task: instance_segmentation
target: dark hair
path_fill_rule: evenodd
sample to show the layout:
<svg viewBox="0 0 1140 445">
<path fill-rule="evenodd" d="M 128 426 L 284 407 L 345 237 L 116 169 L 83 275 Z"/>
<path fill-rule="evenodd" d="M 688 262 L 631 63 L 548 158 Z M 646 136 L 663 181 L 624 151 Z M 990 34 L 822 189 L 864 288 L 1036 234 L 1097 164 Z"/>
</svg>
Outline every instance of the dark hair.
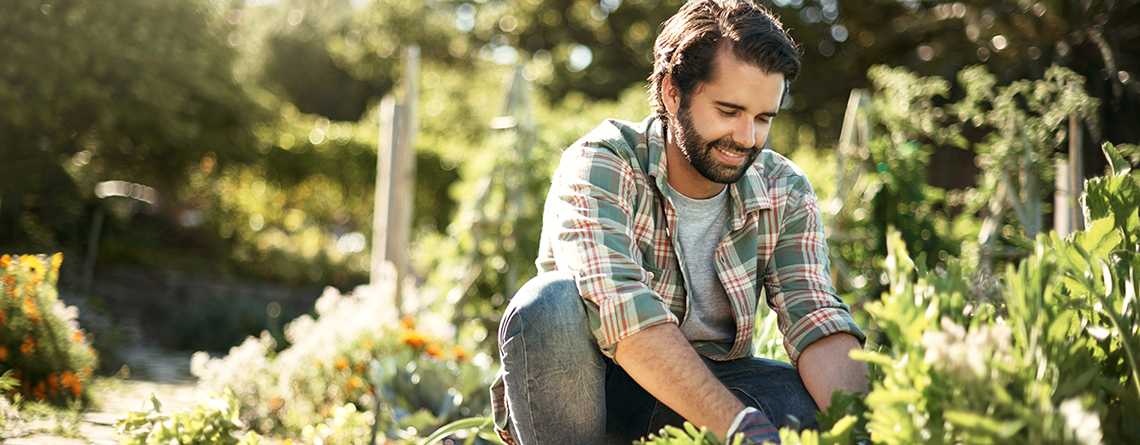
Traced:
<svg viewBox="0 0 1140 445">
<path fill-rule="evenodd" d="M 783 28 L 779 20 L 766 9 L 748 0 L 699 0 L 687 3 L 677 13 L 664 23 L 655 43 L 654 71 L 648 79 L 651 99 L 656 112 L 663 117 L 667 114 L 663 99 L 663 87 L 666 76 L 670 76 L 681 93 L 682 101 L 687 102 L 688 95 L 701 83 L 712 79 L 712 62 L 723 39 L 730 41 L 733 54 L 741 60 L 752 63 L 766 72 L 783 74 L 787 85 L 797 77 L 800 69 L 800 49 Z"/>
</svg>

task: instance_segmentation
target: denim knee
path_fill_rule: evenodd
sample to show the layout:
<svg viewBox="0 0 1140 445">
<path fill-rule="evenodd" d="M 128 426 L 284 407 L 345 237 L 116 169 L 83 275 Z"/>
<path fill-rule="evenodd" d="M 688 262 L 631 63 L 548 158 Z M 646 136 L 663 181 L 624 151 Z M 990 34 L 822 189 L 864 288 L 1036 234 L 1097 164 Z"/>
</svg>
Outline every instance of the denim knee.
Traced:
<svg viewBox="0 0 1140 445">
<path fill-rule="evenodd" d="M 563 272 L 548 272 L 539 275 L 526 283 L 511 300 L 504 314 L 499 332 L 499 343 L 503 344 L 512 337 L 522 335 L 526 337 L 526 342 L 536 347 L 557 349 L 562 348 L 573 348 L 560 351 L 564 353 L 581 348 L 583 342 L 597 348 L 593 335 L 590 331 L 584 303 L 578 292 L 573 275 Z"/>
</svg>

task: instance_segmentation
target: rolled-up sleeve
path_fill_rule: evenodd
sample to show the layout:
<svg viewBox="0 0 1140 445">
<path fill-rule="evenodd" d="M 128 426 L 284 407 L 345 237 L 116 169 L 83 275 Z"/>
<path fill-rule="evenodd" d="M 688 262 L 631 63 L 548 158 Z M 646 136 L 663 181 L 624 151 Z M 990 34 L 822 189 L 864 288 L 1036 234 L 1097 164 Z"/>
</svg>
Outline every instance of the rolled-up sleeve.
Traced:
<svg viewBox="0 0 1140 445">
<path fill-rule="evenodd" d="M 602 352 L 611 358 L 619 341 L 652 326 L 667 323 L 677 324 L 678 320 L 649 284 L 650 277 L 640 263 L 633 227 L 635 194 L 638 180 L 628 162 L 606 147 L 579 142 L 565 152 L 557 170 L 547 199 L 543 225 L 544 242 L 549 244 L 556 269 L 574 273 L 579 292 L 585 301 L 590 324 Z"/>
<path fill-rule="evenodd" d="M 836 296 L 830 277 L 828 251 L 822 218 L 817 199 L 804 177 L 796 177 L 781 185 L 789 187 L 787 198 L 779 211 L 782 215 L 782 229 L 769 263 L 766 278 L 771 304 L 778 316 L 778 325 L 785 338 L 784 344 L 792 364 L 798 366 L 799 355 L 815 341 L 836 333 L 849 333 L 858 338 L 861 344 L 867 338 L 852 318 L 849 306 Z"/>
</svg>

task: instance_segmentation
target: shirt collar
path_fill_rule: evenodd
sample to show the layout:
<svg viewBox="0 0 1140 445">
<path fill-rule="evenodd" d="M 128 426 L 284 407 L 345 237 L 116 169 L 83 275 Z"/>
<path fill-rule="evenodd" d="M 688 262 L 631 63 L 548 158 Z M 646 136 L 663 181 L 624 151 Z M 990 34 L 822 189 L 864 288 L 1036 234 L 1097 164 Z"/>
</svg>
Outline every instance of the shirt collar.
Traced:
<svg viewBox="0 0 1140 445">
<path fill-rule="evenodd" d="M 735 230 L 743 225 L 744 215 L 764 209 L 771 209 L 773 205 L 767 189 L 761 180 L 761 174 L 764 168 L 763 162 L 758 162 L 764 157 L 762 152 L 753 165 L 738 182 L 729 185 L 729 199 L 732 204 L 733 212 L 733 225 Z M 662 121 L 655 116 L 650 116 L 647 120 L 646 142 L 648 150 L 648 175 L 652 178 L 659 192 L 664 196 L 667 192 L 667 175 L 665 149 L 665 136 Z"/>
</svg>

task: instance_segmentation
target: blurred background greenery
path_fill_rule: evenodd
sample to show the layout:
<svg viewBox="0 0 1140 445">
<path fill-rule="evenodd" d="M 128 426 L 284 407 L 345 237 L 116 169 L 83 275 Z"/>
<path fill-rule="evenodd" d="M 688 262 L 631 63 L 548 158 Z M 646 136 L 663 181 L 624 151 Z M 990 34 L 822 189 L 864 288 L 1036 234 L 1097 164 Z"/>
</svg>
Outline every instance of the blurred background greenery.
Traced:
<svg viewBox="0 0 1140 445">
<path fill-rule="evenodd" d="M 542 198 L 559 152 L 605 118 L 640 120 L 649 112 L 643 83 L 652 66 L 652 46 L 659 24 L 679 8 L 679 0 L 162 0 L 43 0 L 0 4 L 0 252 L 65 252 L 61 295 L 89 295 L 88 306 L 108 312 L 143 303 L 113 295 L 150 274 L 169 287 L 170 277 L 224 277 L 224 283 L 275 283 L 310 292 L 308 304 L 282 302 L 275 312 L 260 311 L 265 302 L 222 285 L 170 296 L 200 302 L 165 340 L 175 347 L 219 350 L 308 310 L 325 285 L 347 290 L 368 280 L 380 98 L 400 90 L 403 48 L 417 43 L 422 51 L 416 167 L 412 242 L 408 249 L 422 297 L 456 304 L 454 321 L 483 324 L 492 332 L 509 294 L 534 273 Z M 1084 77 L 1084 92 L 1093 99 L 1087 122 L 1085 175 L 1102 174 L 1101 142 L 1136 143 L 1140 137 L 1140 9 L 1137 1 L 1017 0 L 912 1 L 774 0 L 761 2 L 776 12 L 803 46 L 805 68 L 772 135 L 771 148 L 800 162 L 824 201 L 839 194 L 835 148 L 849 95 L 853 88 L 883 88 L 867 73 L 876 64 L 908 68 L 914 75 L 946 78 L 945 92 L 926 96 L 930 110 L 967 99 L 966 81 L 956 74 L 968 66 L 983 65 L 997 85 L 1045 77 L 1049 66 L 1060 65 Z M 882 145 L 873 152 L 882 167 L 869 217 L 848 216 L 861 238 L 833 241 L 837 257 L 861 266 L 843 275 L 840 290 L 858 300 L 875 296 L 881 288 L 886 225 L 898 226 L 912 252 L 926 252 L 931 266 L 962 253 L 964 239 L 977 239 L 985 200 L 966 192 L 986 185 L 976 145 L 999 130 L 987 123 L 958 125 L 938 117 L 962 139 L 952 144 L 919 131 L 901 140 L 914 145 Z M 538 132 L 534 151 L 514 160 L 488 124 L 502 109 L 504 81 L 516 66 L 534 84 Z M 496 166 L 513 165 L 515 173 L 493 186 L 524 190 L 526 198 L 477 240 L 472 234 L 473 212 L 490 210 L 473 192 Z M 95 184 L 113 180 L 146 186 L 158 193 L 151 203 L 118 196 L 98 197 Z M 94 258 L 95 287 L 81 288 L 82 258 Z M 1001 234 L 1015 245 L 1021 229 L 1011 226 Z M 470 286 L 459 286 L 467 270 L 480 269 Z M 149 315 L 170 318 L 161 306 Z"/>
</svg>

